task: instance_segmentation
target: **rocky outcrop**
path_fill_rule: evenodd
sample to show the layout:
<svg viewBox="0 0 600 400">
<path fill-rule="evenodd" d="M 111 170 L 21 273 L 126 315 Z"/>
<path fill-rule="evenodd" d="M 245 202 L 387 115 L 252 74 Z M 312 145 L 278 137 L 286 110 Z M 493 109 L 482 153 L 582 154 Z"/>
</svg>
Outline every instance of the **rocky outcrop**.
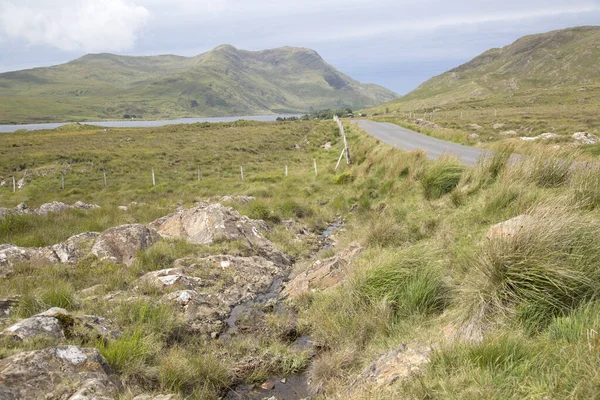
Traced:
<svg viewBox="0 0 600 400">
<path fill-rule="evenodd" d="M 96 400 L 114 400 L 117 396 L 117 387 L 109 377 L 110 371 L 106 361 L 96 349 L 83 348 L 75 346 L 49 347 L 42 350 L 20 353 L 4 359 L 0 360 L 0 398 L 4 400 L 39 399 Z"/>
<path fill-rule="evenodd" d="M 11 209 L 5 208 L 0 208 L 0 219 L 7 215 L 12 214 L 19 215 L 28 214 L 44 216 L 53 213 L 59 213 L 69 209 L 90 210 L 101 208 L 97 205 L 93 204 L 89 204 L 79 201 L 72 205 L 68 205 L 63 202 L 54 202 L 42 204 L 38 209 L 29 209 L 26 204 L 22 203 L 16 207 Z"/>
<path fill-rule="evenodd" d="M 293 298 L 303 294 L 319 290 L 324 290 L 338 285 L 347 277 L 347 268 L 351 263 L 364 249 L 357 243 L 353 243 L 346 249 L 333 257 L 323 260 L 318 260 L 311 265 L 307 270 L 299 274 L 289 281 L 281 293 L 283 297 L 289 297 Z"/>
<path fill-rule="evenodd" d="M 112 328 L 111 322 L 104 318 L 92 315 L 78 316 L 74 316 L 64 309 L 55 307 L 44 312 L 18 322 L 8 327 L 1 332 L 0 336 L 7 337 L 20 341 L 34 338 L 42 336 L 60 340 L 71 337 L 76 333 L 93 339 L 102 338 L 106 339 L 119 337 L 122 333 Z"/>
<path fill-rule="evenodd" d="M 181 211 L 154 221 L 150 226 L 156 229 L 161 236 L 167 238 L 181 238 L 195 244 L 211 245 L 218 242 L 240 240 L 259 255 L 281 265 L 291 265 L 291 258 L 276 248 L 274 244 L 263 236 L 262 232 L 267 231 L 268 227 L 264 221 L 253 220 L 241 215 L 233 208 L 224 206 L 218 203 L 200 203 L 197 207 Z"/>
<path fill-rule="evenodd" d="M 218 335 L 225 327 L 224 320 L 228 318 L 234 306 L 254 299 L 261 293 L 266 292 L 273 283 L 275 279 L 284 273 L 284 269 L 271 261 L 260 257 L 237 257 L 226 255 L 195 259 L 189 258 L 177 260 L 174 268 L 151 272 L 141 277 L 139 281 L 140 285 L 149 285 L 166 292 L 161 301 L 173 304 L 180 310 L 189 328 L 193 331 L 209 335 L 214 334 Z"/>
<path fill-rule="evenodd" d="M 591 134 L 584 132 L 577 132 L 572 135 L 573 139 L 579 143 L 584 144 L 594 144 L 599 142 L 600 140 L 599 138 Z"/>
<path fill-rule="evenodd" d="M 40 248 L 25 248 L 16 246 L 9 244 L 0 245 L 0 277 L 5 276 L 11 273 L 15 265 L 22 263 L 44 264 L 47 263 L 63 263 L 74 264 L 87 255 L 91 248 L 94 241 L 100 234 L 92 232 L 88 232 L 71 237 L 62 243 L 51 246 Z"/>
<path fill-rule="evenodd" d="M 130 267 L 136 259 L 139 251 L 145 250 L 160 239 L 160 235 L 155 230 L 140 224 L 131 224 L 129 225 L 124 225 L 111 228 L 99 235 L 91 250 L 91 253 L 101 259 L 108 260 L 115 263 L 122 263 Z"/>
<path fill-rule="evenodd" d="M 502 238 L 513 237 L 519 233 L 523 228 L 533 220 L 533 218 L 527 214 L 523 214 L 503 222 L 493 225 L 489 230 L 487 234 L 487 239 L 492 240 Z"/>
<path fill-rule="evenodd" d="M 432 122 L 421 119 L 418 119 L 414 122 L 418 125 L 433 128 L 438 129 L 436 128 L 440 128 L 440 126 Z"/>
<path fill-rule="evenodd" d="M 355 381 L 355 385 L 359 383 L 378 386 L 388 386 L 399 380 L 406 380 L 422 373 L 425 366 L 429 363 L 431 350 L 429 347 L 416 345 L 417 346 L 409 346 L 402 344 L 396 349 L 380 357 L 364 369 Z"/>
<path fill-rule="evenodd" d="M 552 133 L 543 133 L 539 135 L 534 137 L 520 137 L 521 142 L 522 141 L 528 141 L 547 140 L 554 139 L 559 137 L 559 135 Z"/>
<path fill-rule="evenodd" d="M 225 203 L 234 203 L 247 204 L 255 200 L 257 198 L 250 196 L 224 196 L 219 198 L 219 201 Z"/>
</svg>

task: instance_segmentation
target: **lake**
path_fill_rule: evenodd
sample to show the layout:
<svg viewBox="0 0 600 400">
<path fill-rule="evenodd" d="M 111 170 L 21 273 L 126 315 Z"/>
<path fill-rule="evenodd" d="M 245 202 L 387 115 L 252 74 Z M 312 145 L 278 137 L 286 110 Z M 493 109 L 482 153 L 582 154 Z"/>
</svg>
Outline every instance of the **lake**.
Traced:
<svg viewBox="0 0 600 400">
<path fill-rule="evenodd" d="M 167 125 L 180 124 L 190 124 L 202 122 L 218 123 L 221 122 L 233 122 L 239 120 L 248 120 L 268 122 L 274 121 L 279 117 L 300 117 L 300 114 L 280 114 L 276 115 L 250 116 L 215 117 L 195 118 L 185 118 L 170 120 L 127 120 L 90 122 L 92 121 L 80 122 L 83 124 L 91 125 L 114 128 L 158 127 Z M 24 129 L 30 131 L 46 129 L 54 129 L 69 123 L 43 123 L 39 124 L 34 124 L 0 125 L 0 133 L 9 133 Z"/>
</svg>

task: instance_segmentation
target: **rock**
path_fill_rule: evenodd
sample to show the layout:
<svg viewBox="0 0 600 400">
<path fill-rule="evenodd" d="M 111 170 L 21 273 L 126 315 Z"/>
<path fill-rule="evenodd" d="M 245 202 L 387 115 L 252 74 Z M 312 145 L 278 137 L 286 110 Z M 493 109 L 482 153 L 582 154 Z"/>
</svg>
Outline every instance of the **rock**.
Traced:
<svg viewBox="0 0 600 400">
<path fill-rule="evenodd" d="M 490 240 L 507 237 L 514 237 L 523 227 L 531 222 L 533 218 L 527 214 L 523 214 L 503 222 L 493 225 L 490 229 L 487 234 L 487 238 Z"/>
<path fill-rule="evenodd" d="M 552 139 L 559 137 L 559 135 L 552 133 L 543 133 L 539 135 L 534 137 L 521 137 L 520 140 L 525 141 L 526 141 L 547 140 Z"/>
<path fill-rule="evenodd" d="M 481 130 L 483 127 L 477 124 L 470 124 L 469 127 L 476 130 Z"/>
<path fill-rule="evenodd" d="M 516 136 L 517 134 L 518 133 L 514 130 L 510 130 L 502 132 L 501 131 L 500 135 L 509 136 Z"/>
<path fill-rule="evenodd" d="M 479 138 L 479 135 L 475 133 L 473 133 L 469 135 L 469 138 L 475 140 Z"/>
<path fill-rule="evenodd" d="M 230 207 L 226 207 L 218 203 L 201 203 L 199 206 L 161 218 L 149 225 L 155 227 L 161 236 L 167 238 L 182 238 L 191 243 L 198 244 L 211 245 L 220 241 L 227 241 L 240 240 L 260 255 L 282 265 L 291 265 L 291 259 L 284 253 L 277 249 L 275 245 L 261 234 L 261 232 L 269 229 L 264 221 L 252 220 L 245 216 L 241 216 L 237 211 Z"/>
<path fill-rule="evenodd" d="M 351 263 L 364 249 L 357 243 L 353 243 L 345 250 L 332 257 L 325 260 L 319 260 L 315 262 L 305 271 L 297 275 L 286 284 L 281 294 L 284 297 L 294 298 L 302 294 L 309 293 L 318 290 L 324 290 L 338 285 L 347 277 L 347 268 Z"/>
<path fill-rule="evenodd" d="M 283 275 L 284 269 L 271 261 L 260 257 L 237 257 L 226 255 L 196 259 L 190 258 L 176 260 L 173 268 L 147 273 L 138 280 L 167 292 L 162 298 L 162 301 L 175 305 L 181 313 L 188 327 L 192 331 L 208 335 L 215 333 L 219 335 L 225 326 L 224 322 L 229 316 L 233 307 L 237 305 L 256 298 L 258 294 L 268 291 L 276 278 Z"/>
<path fill-rule="evenodd" d="M 332 147 L 332 143 L 330 142 L 328 142 L 321 146 L 321 147 L 326 150 L 330 150 Z"/>
<path fill-rule="evenodd" d="M 256 198 L 251 196 L 224 196 L 220 198 L 220 201 L 227 203 L 237 202 L 238 203 L 243 204 L 247 204 L 255 200 L 256 200 Z"/>
<path fill-rule="evenodd" d="M 73 236 L 64 242 L 56 245 L 50 246 L 50 249 L 54 254 L 57 260 L 57 262 L 71 264 L 75 264 L 89 253 L 95 240 L 99 237 L 100 234 L 96 232 L 88 232 Z"/>
<path fill-rule="evenodd" d="M 418 125 L 434 128 L 440 128 L 440 126 L 432 122 L 421 119 L 418 119 L 414 122 Z"/>
<path fill-rule="evenodd" d="M 572 135 L 573 139 L 580 143 L 585 144 L 594 144 L 599 142 L 600 140 L 599 138 L 591 134 L 584 132 L 577 132 Z"/>
<path fill-rule="evenodd" d="M 0 298 L 0 323 L 10 318 L 14 309 L 17 307 L 18 303 L 18 298 L 16 297 L 14 298 Z"/>
<path fill-rule="evenodd" d="M 43 313 L 31 317 L 14 324 L 3 330 L 0 335 L 5 337 L 9 337 L 16 340 L 24 340 L 36 337 L 43 336 L 59 339 L 65 339 L 64 329 L 73 325 L 73 320 L 69 313 L 65 310 L 60 308 L 52 308 Z"/>
<path fill-rule="evenodd" d="M 110 371 L 106 361 L 96 349 L 83 348 L 75 346 L 59 346 L 35 351 L 19 353 L 10 357 L 0 360 L 0 397 L 4 400 L 37 399 L 100 400 L 114 400 L 117 396 L 117 387 L 109 378 Z"/>
<path fill-rule="evenodd" d="M 19 179 L 16 183 L 17 189 L 21 189 L 25 187 L 27 184 L 27 183 L 24 176 L 23 178 Z"/>
<path fill-rule="evenodd" d="M 118 208 L 117 206 L 118 210 L 123 211 L 128 211 L 128 207 L 126 206 L 118 206 Z"/>
<path fill-rule="evenodd" d="M 64 309 L 60 308 L 52 308 L 44 312 L 36 315 L 16 323 L 3 330 L 0 335 L 5 337 L 9 337 L 15 340 L 25 340 L 41 336 L 49 337 L 61 340 L 73 336 L 76 329 L 78 335 L 84 334 L 87 338 L 117 338 L 121 336 L 121 332 L 113 329 L 111 323 L 105 318 L 92 315 L 78 316 L 74 316 Z"/>
<path fill-rule="evenodd" d="M 61 202 L 55 202 L 57 201 L 49 203 L 43 204 L 42 204 L 36 212 L 36 214 L 41 215 L 46 215 L 50 213 L 58 213 L 70 208 L 69 206 Z"/>
<path fill-rule="evenodd" d="M 2 180 L 1 182 L 0 180 L 0 187 L 4 187 L 8 186 L 8 184 L 6 180 Z"/>
<path fill-rule="evenodd" d="M 100 209 L 101 207 L 97 205 L 93 204 L 88 204 L 81 201 L 78 201 L 72 205 L 71 208 L 83 210 L 87 210 Z"/>
<path fill-rule="evenodd" d="M 388 386 L 399 380 L 406 380 L 422 373 L 425 366 L 429 363 L 431 350 L 429 347 L 421 346 L 409 346 L 402 344 L 399 348 L 382 356 L 364 369 L 354 382 L 354 386 L 359 383 L 364 384 L 369 384 L 377 386 Z"/>
<path fill-rule="evenodd" d="M 270 381 L 267 381 L 262 384 L 261 385 L 260 387 L 265 390 L 273 390 L 275 388 L 275 384 L 274 383 Z"/>
<path fill-rule="evenodd" d="M 140 224 L 131 224 L 111 228 L 99 235 L 91 251 L 94 255 L 101 259 L 105 259 L 115 263 L 122 263 L 130 267 L 136 259 L 139 251 L 144 251 L 156 242 L 160 240 L 160 236 L 155 230 Z"/>
<path fill-rule="evenodd" d="M 506 125 L 503 123 L 496 123 L 494 124 L 493 124 L 492 128 L 496 130 L 503 128 Z"/>
<path fill-rule="evenodd" d="M 15 265 L 22 263 L 46 263 L 55 261 L 53 254 L 49 251 L 44 251 L 43 249 L 33 248 L 23 248 L 9 244 L 2 244 L 0 247 L 0 277 L 6 276 L 12 272 Z"/>
<path fill-rule="evenodd" d="M 166 395 L 151 395 L 145 394 L 143 395 L 139 395 L 133 398 L 133 400 L 175 400 L 179 398 L 172 394 Z"/>
</svg>

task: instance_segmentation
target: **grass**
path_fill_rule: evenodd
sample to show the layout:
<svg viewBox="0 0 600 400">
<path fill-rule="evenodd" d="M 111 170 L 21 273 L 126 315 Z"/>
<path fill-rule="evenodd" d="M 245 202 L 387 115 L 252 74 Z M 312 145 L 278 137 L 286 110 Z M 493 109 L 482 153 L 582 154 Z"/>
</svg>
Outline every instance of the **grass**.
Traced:
<svg viewBox="0 0 600 400">
<path fill-rule="evenodd" d="M 268 220 L 268 237 L 298 260 L 295 272 L 357 241 L 366 248 L 344 271 L 343 282 L 333 289 L 311 293 L 291 301 L 288 311 L 254 310 L 242 319 L 250 328 L 229 339 L 212 339 L 189 332 L 179 310 L 160 301 L 166 291 L 140 284 L 138 278 L 147 272 L 171 267 L 178 258 L 224 254 L 253 255 L 237 242 L 198 247 L 182 241 L 163 241 L 141 253 L 133 266 L 126 268 L 88 257 L 73 265 L 20 265 L 0 283 L 1 296 L 21 295 L 15 320 L 40 312 L 52 305 L 62 305 L 75 313 L 107 316 L 124 335 L 98 344 L 126 391 L 176 393 L 184 398 L 217 398 L 238 382 L 261 384 L 266 378 L 306 372 L 321 396 L 335 398 L 500 398 L 598 398 L 598 307 L 600 251 L 597 245 L 598 179 L 594 168 L 565 168 L 560 161 L 580 158 L 580 150 L 544 149 L 536 157 L 509 159 L 515 147 L 499 146 L 496 153 L 473 167 L 459 166 L 454 159 L 428 160 L 422 152 L 403 152 L 377 142 L 354 127 L 346 129 L 355 164 L 333 172 L 341 147 L 332 122 L 288 122 L 280 124 L 242 123 L 140 130 L 43 132 L 39 135 L 8 135 L 13 142 L 25 144 L 8 158 L 0 158 L 0 168 L 7 177 L 23 159 L 29 171 L 60 164 L 61 157 L 69 159 L 70 171 L 82 171 L 76 192 L 54 190 L 56 175 L 33 175 L 31 184 L 15 194 L 0 187 L 0 200 L 11 207 L 24 200 L 35 206 L 54 199 L 71 203 L 79 199 L 100 204 L 103 209 L 86 212 L 72 211 L 46 217 L 13 216 L 0 226 L 1 241 L 25 245 L 48 245 L 96 224 L 98 229 L 125 222 L 147 222 L 197 200 L 226 195 L 252 195 L 257 199 L 249 204 L 229 203 L 243 214 Z M 385 388 L 353 383 L 358 373 L 377 358 L 404 343 L 430 345 L 435 349 L 427 369 L 416 379 L 397 382 Z M 342 231 L 336 233 L 337 247 L 320 252 L 281 222 L 291 219 L 317 233 L 337 217 L 346 220 Z M 529 222 L 515 236 L 490 240 L 485 236 L 490 226 L 527 212 Z M 98 188 L 94 169 L 106 146 L 117 152 L 105 160 L 112 170 L 124 170 L 111 183 L 115 188 Z M 151 188 L 151 183 L 128 176 L 141 176 L 150 164 L 137 164 L 144 153 L 173 179 Z M 294 336 L 309 335 L 316 346 L 316 356 L 293 347 Z M 42 347 L 49 343 L 23 343 L 9 346 L 0 356 Z M 223 286 L 236 278 L 224 272 L 205 268 L 197 277 L 219 273 Z M 193 178 L 197 163 L 206 173 L 199 185 Z M 80 290 L 101 284 L 93 295 L 81 296 Z M 140 203 L 125 212 L 115 208 L 133 201 Z M 336 150 L 328 153 L 319 146 L 330 140 Z M 240 163 L 245 165 L 246 179 L 243 183 L 238 175 Z M 312 170 L 313 157 L 321 165 L 317 178 Z M 127 137 L 137 142 L 139 155 L 127 144 Z M 290 165 L 290 176 L 284 177 L 284 164 Z M 122 291 L 113 301 L 104 297 Z M 197 141 L 190 151 L 183 145 Z M 54 147 L 64 147 L 60 157 Z"/>
</svg>

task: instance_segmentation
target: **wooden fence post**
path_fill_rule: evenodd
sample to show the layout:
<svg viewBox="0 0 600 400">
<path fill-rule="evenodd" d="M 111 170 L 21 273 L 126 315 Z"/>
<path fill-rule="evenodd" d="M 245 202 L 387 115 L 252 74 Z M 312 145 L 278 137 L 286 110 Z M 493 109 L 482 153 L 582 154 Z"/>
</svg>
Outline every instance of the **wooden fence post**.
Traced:
<svg viewBox="0 0 600 400">
<path fill-rule="evenodd" d="M 287 178 L 288 174 L 288 165 L 285 165 L 285 175 Z"/>
<path fill-rule="evenodd" d="M 61 189 L 64 190 L 65 188 L 65 183 L 64 172 L 61 176 Z"/>
<path fill-rule="evenodd" d="M 152 181 L 154 187 L 156 185 L 155 174 L 154 168 L 152 168 Z"/>
<path fill-rule="evenodd" d="M 315 176 L 318 176 L 317 162 L 316 159 L 317 158 L 313 159 L 314 168 Z"/>
<path fill-rule="evenodd" d="M 16 192 L 16 180 L 14 176 L 12 177 L 13 185 L 13 192 Z"/>
<path fill-rule="evenodd" d="M 107 177 L 105 169 L 103 172 L 104 186 L 107 187 Z"/>
<path fill-rule="evenodd" d="M 243 182 L 244 180 L 244 174 L 243 167 L 244 166 L 240 165 L 241 179 Z"/>
<path fill-rule="evenodd" d="M 340 155 L 335 168 L 334 171 L 337 171 L 338 168 L 345 153 L 345 149 L 343 149 Z"/>
<path fill-rule="evenodd" d="M 197 181 L 200 182 L 201 178 L 201 173 L 200 166 L 198 166 L 197 169 Z"/>
</svg>

